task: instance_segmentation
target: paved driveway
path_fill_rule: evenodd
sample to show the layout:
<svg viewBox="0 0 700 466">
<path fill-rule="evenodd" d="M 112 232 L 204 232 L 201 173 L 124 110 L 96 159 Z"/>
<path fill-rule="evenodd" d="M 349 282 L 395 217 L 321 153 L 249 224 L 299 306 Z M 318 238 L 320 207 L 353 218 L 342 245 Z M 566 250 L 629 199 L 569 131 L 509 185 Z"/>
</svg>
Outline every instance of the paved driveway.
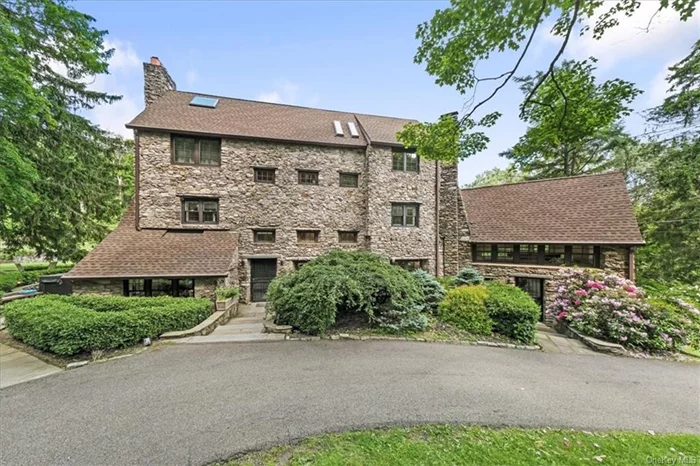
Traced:
<svg viewBox="0 0 700 466">
<path fill-rule="evenodd" d="M 559 354 L 479 347 L 388 341 L 322 341 L 231 344 L 175 345 L 127 359 L 98 364 L 0 390 L 0 464 L 75 464 L 92 465 L 163 464 L 200 464 L 248 450 L 327 431 L 380 425 L 434 422 L 473 423 L 495 425 L 554 426 L 590 429 L 634 429 L 663 431 L 700 432 L 698 397 L 700 390 L 700 366 L 593 355 Z"/>
<path fill-rule="evenodd" d="M 62 369 L 46 363 L 31 355 L 6 345 L 0 343 L 0 388 L 4 388 L 13 385 L 43 377 L 60 372 Z"/>
</svg>

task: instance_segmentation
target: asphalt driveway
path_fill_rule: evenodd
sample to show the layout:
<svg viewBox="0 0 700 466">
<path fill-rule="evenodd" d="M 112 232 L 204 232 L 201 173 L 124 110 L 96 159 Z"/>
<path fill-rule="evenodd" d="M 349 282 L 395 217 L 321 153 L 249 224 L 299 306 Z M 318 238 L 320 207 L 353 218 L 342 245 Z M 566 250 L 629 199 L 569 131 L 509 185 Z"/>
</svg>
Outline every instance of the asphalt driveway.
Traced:
<svg viewBox="0 0 700 466">
<path fill-rule="evenodd" d="M 559 354 L 453 345 L 381 341 L 322 341 L 235 344 L 176 345 L 130 358 L 90 366 L 0 390 L 0 464 L 162 465 L 201 464 L 241 452 L 328 431 L 381 425 L 439 422 L 532 426 L 572 427 L 586 429 L 633 429 L 700 433 L 700 366 L 593 355 Z"/>
</svg>

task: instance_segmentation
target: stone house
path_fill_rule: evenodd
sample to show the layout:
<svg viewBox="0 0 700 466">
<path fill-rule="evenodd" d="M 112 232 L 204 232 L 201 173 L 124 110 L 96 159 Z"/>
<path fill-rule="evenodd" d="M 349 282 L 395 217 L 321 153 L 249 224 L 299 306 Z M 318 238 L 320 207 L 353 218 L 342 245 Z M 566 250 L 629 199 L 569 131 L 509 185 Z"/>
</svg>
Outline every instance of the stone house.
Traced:
<svg viewBox="0 0 700 466">
<path fill-rule="evenodd" d="M 145 109 L 126 126 L 134 130 L 135 154 L 135 199 L 117 228 L 63 278 L 72 280 L 75 293 L 123 294 L 127 296 L 211 296 L 218 284 L 240 285 L 242 301 L 262 301 L 269 282 L 281 271 L 300 267 L 307 261 L 334 248 L 368 250 L 387 257 L 399 266 L 425 269 L 437 275 L 455 275 L 461 267 L 471 264 L 490 277 L 514 281 L 526 288 L 525 278 L 548 280 L 559 267 L 577 263 L 578 257 L 591 247 L 596 258 L 592 264 L 629 274 L 633 269 L 633 245 L 642 244 L 621 174 L 605 175 L 459 191 L 456 167 L 422 160 L 395 140 L 396 133 L 412 120 L 251 101 L 179 91 L 162 63 L 155 57 L 145 64 Z M 547 263 L 524 263 L 524 244 L 534 245 Z M 562 220 L 572 235 L 550 236 Z M 553 254 L 563 245 L 562 261 L 554 263 Z M 592 212 L 585 192 L 599 200 Z M 486 261 L 486 243 L 496 252 Z M 524 221 L 532 223 L 527 235 L 523 235 Z M 578 217 L 571 213 L 583 210 L 593 213 Z M 541 185 L 548 198 L 534 192 Z M 573 188 L 582 184 L 581 195 Z"/>
</svg>

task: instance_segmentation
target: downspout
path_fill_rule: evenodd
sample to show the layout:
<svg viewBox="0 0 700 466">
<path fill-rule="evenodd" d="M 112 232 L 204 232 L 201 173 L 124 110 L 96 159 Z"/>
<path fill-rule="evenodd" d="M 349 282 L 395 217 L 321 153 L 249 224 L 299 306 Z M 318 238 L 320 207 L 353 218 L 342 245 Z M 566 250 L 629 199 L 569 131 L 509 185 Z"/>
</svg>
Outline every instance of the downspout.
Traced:
<svg viewBox="0 0 700 466">
<path fill-rule="evenodd" d="M 364 218 L 363 220 L 365 233 L 364 244 L 366 250 L 371 251 L 371 237 L 369 229 L 369 201 L 370 195 L 369 191 L 370 187 L 370 161 L 369 161 L 371 146 L 371 139 L 362 124 L 357 115 L 352 115 L 357 123 L 361 133 L 367 142 L 365 149 L 365 157 L 363 183 L 364 187 L 364 203 L 365 207 Z"/>
<path fill-rule="evenodd" d="M 435 277 L 439 276 L 439 260 L 440 230 L 439 226 L 440 216 L 440 170 L 439 161 L 436 160 L 435 163 Z"/>
<path fill-rule="evenodd" d="M 135 151 L 134 164 L 135 162 L 134 171 L 134 195 L 135 217 L 135 229 L 140 232 L 140 203 L 139 201 L 140 197 L 139 193 L 140 181 L 140 139 L 139 135 L 138 130 L 134 130 L 134 137 Z"/>
</svg>

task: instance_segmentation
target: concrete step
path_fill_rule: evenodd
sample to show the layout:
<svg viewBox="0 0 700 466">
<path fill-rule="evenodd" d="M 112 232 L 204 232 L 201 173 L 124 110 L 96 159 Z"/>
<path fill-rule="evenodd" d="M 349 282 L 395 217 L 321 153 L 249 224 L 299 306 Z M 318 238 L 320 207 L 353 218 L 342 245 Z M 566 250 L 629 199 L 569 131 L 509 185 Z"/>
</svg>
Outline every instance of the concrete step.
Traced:
<svg viewBox="0 0 700 466">
<path fill-rule="evenodd" d="M 247 328 L 235 327 L 223 326 L 216 329 L 211 335 L 226 335 L 246 333 L 263 333 L 263 329 L 259 328 Z"/>
<path fill-rule="evenodd" d="M 258 317 L 259 316 L 247 316 L 245 317 L 236 317 L 230 320 L 229 321 L 226 325 L 238 324 L 249 323 L 262 323 L 264 319 L 263 318 L 262 316 Z"/>
<path fill-rule="evenodd" d="M 239 323 L 234 320 L 225 325 L 217 327 L 217 329 L 232 328 L 253 328 L 263 330 L 264 326 L 262 321 L 252 322 L 243 322 Z"/>
<path fill-rule="evenodd" d="M 248 317 L 257 317 L 264 318 L 265 314 L 265 311 L 243 311 L 235 318 Z"/>
<path fill-rule="evenodd" d="M 285 335 L 281 334 L 245 334 L 223 335 L 216 335 L 212 334 L 205 336 L 197 336 L 178 340 L 174 340 L 178 343 L 189 344 L 223 343 L 272 341 L 284 340 Z"/>
</svg>

